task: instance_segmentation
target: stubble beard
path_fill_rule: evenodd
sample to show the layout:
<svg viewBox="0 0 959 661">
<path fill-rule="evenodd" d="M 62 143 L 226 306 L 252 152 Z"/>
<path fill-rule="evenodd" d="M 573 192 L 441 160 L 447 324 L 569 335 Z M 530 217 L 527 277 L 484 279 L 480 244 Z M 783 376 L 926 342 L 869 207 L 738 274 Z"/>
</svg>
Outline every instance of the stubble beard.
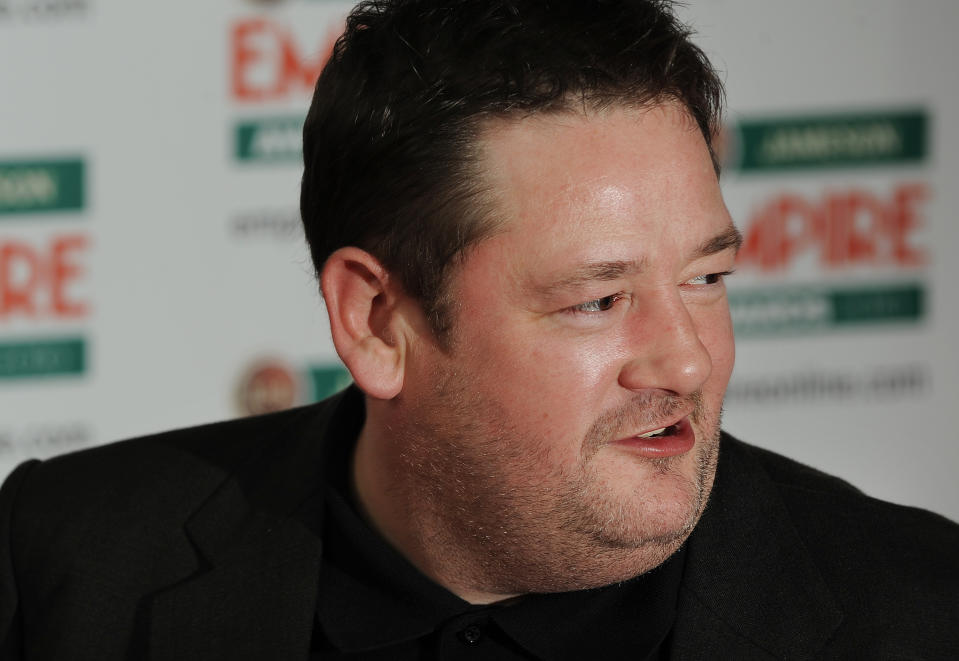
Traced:
<svg viewBox="0 0 959 661">
<path fill-rule="evenodd" d="M 663 394 L 639 394 L 626 405 L 603 415 L 594 423 L 585 437 L 582 455 L 583 477 L 571 483 L 571 488 L 563 497 L 558 508 L 570 515 L 563 528 L 591 540 L 599 547 L 630 549 L 660 546 L 672 552 L 688 537 L 698 520 L 709 494 L 718 454 L 719 418 L 709 414 L 702 394 L 698 392 L 686 397 Z M 691 409 L 690 418 L 696 433 L 697 443 L 694 449 L 695 468 L 689 476 L 682 476 L 678 467 L 685 458 L 680 456 L 641 460 L 659 476 L 670 476 L 683 482 L 686 516 L 677 518 L 672 526 L 657 526 L 636 515 L 637 502 L 646 513 L 654 511 L 660 503 L 654 494 L 634 493 L 628 502 L 604 489 L 591 459 L 613 440 Z"/>
<path fill-rule="evenodd" d="M 411 521 L 432 548 L 434 577 L 447 586 L 504 595 L 566 591 L 596 587 L 630 579 L 658 566 L 683 545 L 706 506 L 718 457 L 720 412 L 712 413 L 699 393 L 684 398 L 660 393 L 636 394 L 627 404 L 599 416 L 583 439 L 579 462 L 566 467 L 551 459 L 557 451 L 545 442 L 532 444 L 501 407 L 453 385 L 464 382 L 452 376 L 436 381 L 436 397 L 406 436 L 402 455 L 414 492 L 397 495 L 411 505 Z M 594 459 L 612 441 L 689 409 L 697 438 L 692 475 L 684 475 L 679 469 L 684 456 L 653 460 L 636 458 L 651 468 L 654 476 L 679 486 L 677 502 L 659 503 L 656 493 L 646 493 L 640 484 L 632 494 L 610 487 L 598 473 Z"/>
</svg>

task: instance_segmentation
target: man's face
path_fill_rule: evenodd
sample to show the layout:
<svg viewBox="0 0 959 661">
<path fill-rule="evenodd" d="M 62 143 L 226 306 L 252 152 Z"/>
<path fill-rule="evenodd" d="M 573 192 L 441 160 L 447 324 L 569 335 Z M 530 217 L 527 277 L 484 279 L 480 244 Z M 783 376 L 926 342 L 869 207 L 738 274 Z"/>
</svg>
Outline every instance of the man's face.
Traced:
<svg viewBox="0 0 959 661">
<path fill-rule="evenodd" d="M 732 270 L 737 236 L 725 207 L 707 148 L 697 126 L 679 106 L 663 105 L 648 109 L 545 116 L 493 123 L 484 136 L 484 165 L 503 224 L 499 232 L 470 249 L 452 281 L 455 320 L 448 352 L 429 345 L 412 351 L 401 400 L 407 407 L 407 463 L 423 482 L 423 502 L 467 551 L 464 564 L 480 565 L 487 587 L 507 593 L 576 589 L 625 579 L 658 565 L 685 540 L 705 505 L 714 474 L 722 399 L 733 365 L 734 345 L 722 273 Z"/>
</svg>

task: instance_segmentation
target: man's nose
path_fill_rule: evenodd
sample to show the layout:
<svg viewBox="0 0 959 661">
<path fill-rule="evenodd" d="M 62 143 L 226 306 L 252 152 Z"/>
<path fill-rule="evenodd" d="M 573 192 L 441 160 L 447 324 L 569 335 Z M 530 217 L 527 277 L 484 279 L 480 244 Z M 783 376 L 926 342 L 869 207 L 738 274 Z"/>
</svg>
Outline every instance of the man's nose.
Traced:
<svg viewBox="0 0 959 661">
<path fill-rule="evenodd" d="M 699 391 L 712 372 L 712 359 L 700 337 L 694 317 L 678 290 L 662 292 L 640 309 L 635 311 L 636 318 L 630 326 L 632 356 L 620 370 L 619 385 L 632 390 L 655 389 L 670 391 L 679 395 L 688 395 Z"/>
</svg>

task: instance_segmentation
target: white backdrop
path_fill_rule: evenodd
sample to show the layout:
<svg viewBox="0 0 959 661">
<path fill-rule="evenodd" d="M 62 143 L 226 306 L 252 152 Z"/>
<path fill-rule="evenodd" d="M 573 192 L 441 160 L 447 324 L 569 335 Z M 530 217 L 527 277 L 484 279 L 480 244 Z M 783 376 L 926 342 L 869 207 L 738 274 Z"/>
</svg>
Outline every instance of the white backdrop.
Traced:
<svg viewBox="0 0 959 661">
<path fill-rule="evenodd" d="M 313 80 L 351 3 L 319 0 L 217 0 L 157 3 L 128 0 L 0 0 L 0 428 L 0 475 L 28 456 L 43 456 L 125 437 L 313 400 L 343 383 L 298 225 L 298 135 Z M 731 284 L 740 355 L 727 403 L 726 428 L 749 441 L 781 451 L 851 480 L 869 493 L 959 517 L 959 435 L 957 431 L 959 300 L 955 292 L 959 160 L 959 77 L 955 73 L 959 4 L 949 0 L 696 0 L 682 11 L 700 33 L 697 40 L 725 73 L 730 106 L 724 187 L 730 209 L 750 242 Z"/>
</svg>

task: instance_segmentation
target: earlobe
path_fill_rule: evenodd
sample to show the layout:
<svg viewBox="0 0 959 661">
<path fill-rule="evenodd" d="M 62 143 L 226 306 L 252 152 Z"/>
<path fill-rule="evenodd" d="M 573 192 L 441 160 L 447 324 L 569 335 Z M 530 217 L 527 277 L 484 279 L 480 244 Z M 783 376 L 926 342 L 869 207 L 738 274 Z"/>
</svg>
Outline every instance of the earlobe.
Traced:
<svg viewBox="0 0 959 661">
<path fill-rule="evenodd" d="M 338 250 L 329 257 L 323 267 L 320 278 L 321 287 L 328 311 L 333 341 L 338 354 L 351 373 L 358 387 L 368 395 L 380 399 L 390 399 L 399 394 L 403 384 L 405 346 L 400 328 L 401 320 L 398 303 L 399 292 L 390 274 L 375 257 L 356 247 L 346 247 Z"/>
</svg>

